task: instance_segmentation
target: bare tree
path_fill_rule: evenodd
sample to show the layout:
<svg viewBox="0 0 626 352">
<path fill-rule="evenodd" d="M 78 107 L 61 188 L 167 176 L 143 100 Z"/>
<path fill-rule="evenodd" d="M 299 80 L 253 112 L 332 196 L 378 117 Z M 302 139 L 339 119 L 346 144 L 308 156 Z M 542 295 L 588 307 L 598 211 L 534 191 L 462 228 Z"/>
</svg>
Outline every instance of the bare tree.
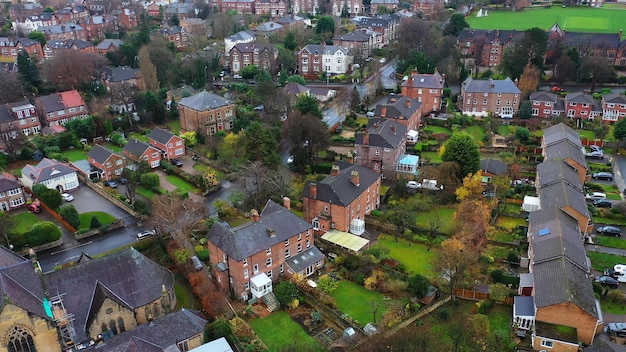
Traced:
<svg viewBox="0 0 626 352">
<path fill-rule="evenodd" d="M 266 203 L 268 199 L 272 199 L 280 203 L 282 202 L 282 197 L 291 193 L 291 185 L 292 175 L 286 168 L 279 168 L 276 170 L 271 170 L 261 162 L 250 162 L 240 168 L 239 174 L 245 181 L 245 193 L 246 197 L 245 202 L 246 206 L 253 208 L 260 209 Z"/>
<path fill-rule="evenodd" d="M 369 308 L 369 312 L 372 313 L 373 319 L 373 323 L 376 324 L 377 322 L 377 316 L 378 312 L 380 309 L 380 304 L 379 302 L 375 300 L 372 300 L 368 303 L 370 303 Z"/>
<path fill-rule="evenodd" d="M 14 102 L 24 98 L 25 94 L 17 73 L 13 72 L 9 72 L 4 70 L 0 68 L 0 104 L 4 104 Z"/>
<path fill-rule="evenodd" d="M 124 112 L 133 110 L 133 104 L 135 100 L 137 88 L 124 82 L 119 83 L 121 84 L 114 84 L 111 88 L 111 103 L 119 107 L 120 111 Z M 132 119 L 128 119 L 131 126 L 132 124 Z"/>
<path fill-rule="evenodd" d="M 43 69 L 44 75 L 48 81 L 55 85 L 59 91 L 77 89 L 83 85 L 92 83 L 96 73 L 105 65 L 109 62 L 107 59 L 101 56 L 91 53 L 87 53 L 70 49 L 62 51 L 51 60 L 46 62 Z"/>
<path fill-rule="evenodd" d="M 155 67 L 150 58 L 150 54 L 147 46 L 143 46 L 139 51 L 139 66 L 144 80 L 145 86 L 147 90 L 155 91 L 159 89 L 159 84 L 156 67 Z"/>
<path fill-rule="evenodd" d="M 7 153 L 15 160 L 17 156 L 17 152 L 20 146 L 23 139 L 23 135 L 21 130 L 12 129 L 8 130 L 0 131 L 0 144 Z"/>
<path fill-rule="evenodd" d="M 398 47 L 399 59 L 405 59 L 409 58 L 411 52 L 416 51 L 421 51 L 430 52 L 433 48 L 435 44 L 435 38 L 431 37 L 431 23 L 416 16 L 401 22 L 399 30 Z"/>
<path fill-rule="evenodd" d="M 189 198 L 182 199 L 176 196 L 169 194 L 165 194 L 153 198 L 152 203 L 151 216 L 148 222 L 149 226 L 154 227 L 161 234 L 170 233 L 181 248 L 193 250 L 193 246 L 189 240 L 188 236 L 193 230 L 198 230 L 202 219 L 207 218 L 207 210 L 204 205 Z"/>
</svg>

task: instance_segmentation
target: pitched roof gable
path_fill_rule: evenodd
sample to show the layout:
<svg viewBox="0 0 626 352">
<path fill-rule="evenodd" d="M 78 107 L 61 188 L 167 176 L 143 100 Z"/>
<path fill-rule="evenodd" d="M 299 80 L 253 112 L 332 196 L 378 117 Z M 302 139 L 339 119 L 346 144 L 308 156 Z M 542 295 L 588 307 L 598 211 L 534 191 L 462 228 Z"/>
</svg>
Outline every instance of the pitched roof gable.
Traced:
<svg viewBox="0 0 626 352">
<path fill-rule="evenodd" d="M 562 160 L 559 159 L 555 160 L 547 160 L 537 165 L 537 177 L 536 181 L 540 188 L 560 182 L 565 182 L 570 186 L 582 192 L 583 190 L 580 184 L 579 176 L 575 168 L 574 168 Z"/>
<path fill-rule="evenodd" d="M 147 143 L 135 139 L 131 139 L 124 147 L 124 151 L 127 152 L 134 157 L 139 159 L 147 152 L 152 149 L 154 153 L 159 151 L 156 148 L 151 146 Z"/>
<path fill-rule="evenodd" d="M 537 92 L 532 92 L 529 99 L 530 101 L 549 102 L 556 103 L 558 98 L 556 94 L 550 92 L 544 91 L 535 91 Z"/>
<path fill-rule="evenodd" d="M 172 133 L 166 130 L 159 128 L 155 128 L 148 136 L 148 138 L 152 139 L 159 143 L 166 145 L 171 139 L 175 137 L 176 136 Z"/>
<path fill-rule="evenodd" d="M 488 158 L 480 159 L 480 169 L 495 175 L 500 175 L 504 174 L 508 171 L 508 167 L 506 163 L 505 163 L 500 160 Z"/>
<path fill-rule="evenodd" d="M 44 158 L 35 166 L 28 164 L 21 170 L 23 177 L 28 177 L 35 183 L 40 183 L 44 181 L 76 172 L 76 170 L 68 165 L 52 159 Z"/>
<path fill-rule="evenodd" d="M 46 314 L 43 305 L 43 300 L 45 296 L 39 277 L 30 261 L 23 261 L 0 269 L 0 298 L 0 308 L 9 302 L 24 309 L 30 313 L 45 319 L 51 320 Z"/>
<path fill-rule="evenodd" d="M 369 134 L 368 139 L 368 145 L 373 146 L 396 149 L 402 147 L 401 144 L 407 131 L 407 127 L 390 119 L 379 119 L 370 119 L 368 122 L 368 126 L 366 132 L 361 132 L 357 133 L 355 143 L 357 145 L 362 145 L 363 143 L 365 133 Z"/>
<path fill-rule="evenodd" d="M 114 155 L 118 155 L 118 154 L 107 148 L 103 146 L 96 144 L 91 149 L 88 153 L 87 156 L 93 159 L 99 163 L 104 164 L 110 157 Z"/>
<path fill-rule="evenodd" d="M 202 91 L 194 95 L 181 99 L 178 103 L 179 107 L 180 105 L 199 111 L 206 111 L 215 109 L 221 107 L 227 106 L 231 104 L 231 102 L 220 96 L 210 93 L 206 91 Z"/>
<path fill-rule="evenodd" d="M 317 199 L 337 205 L 346 206 L 363 193 L 369 187 L 380 179 L 380 175 L 365 167 L 341 161 L 337 161 L 333 164 L 339 166 L 340 172 L 338 176 L 329 175 L 319 182 L 308 181 L 305 185 L 303 192 L 303 197 L 310 198 L 310 187 L 311 183 L 315 183 L 317 188 L 317 194 L 315 199 Z M 354 185 L 351 180 L 351 171 L 357 171 L 359 175 L 359 185 Z"/>
<path fill-rule="evenodd" d="M 503 80 L 496 80 L 492 79 L 484 80 L 478 80 L 468 77 L 462 84 L 462 88 L 464 92 L 471 93 L 508 93 L 521 94 L 521 91 L 509 77 Z"/>
</svg>

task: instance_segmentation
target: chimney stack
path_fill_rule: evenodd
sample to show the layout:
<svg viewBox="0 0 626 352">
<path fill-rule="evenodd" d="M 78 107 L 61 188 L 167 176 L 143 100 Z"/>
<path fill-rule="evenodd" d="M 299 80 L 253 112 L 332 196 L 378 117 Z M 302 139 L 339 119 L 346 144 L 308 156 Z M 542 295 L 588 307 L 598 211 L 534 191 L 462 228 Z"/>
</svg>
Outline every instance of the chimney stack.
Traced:
<svg viewBox="0 0 626 352">
<path fill-rule="evenodd" d="M 381 117 L 386 117 L 386 105 L 383 105 L 381 109 Z"/>
<path fill-rule="evenodd" d="M 363 133 L 363 139 L 362 144 L 365 145 L 369 145 L 369 132 L 367 128 L 366 128 Z"/>
<path fill-rule="evenodd" d="M 290 202 L 291 202 L 289 197 L 285 196 L 284 198 L 283 196 L 283 205 L 286 209 L 290 211 L 291 210 L 290 206 Z"/>
<path fill-rule="evenodd" d="M 391 133 L 395 135 L 396 133 L 396 129 L 395 125 L 392 124 L 390 127 Z"/>
<path fill-rule="evenodd" d="M 619 32 L 619 38 L 621 41 L 622 35 L 622 29 L 620 29 Z"/>
<path fill-rule="evenodd" d="M 405 103 L 407 108 L 410 108 L 411 107 L 411 103 L 409 99 L 407 98 L 406 97 Z"/>
<path fill-rule="evenodd" d="M 359 175 L 358 171 L 352 171 L 351 174 L 351 181 L 355 186 L 359 186 L 360 185 L 359 180 Z"/>
<path fill-rule="evenodd" d="M 340 169 L 338 165 L 333 165 L 331 171 L 331 176 L 335 177 L 340 175 Z"/>
<path fill-rule="evenodd" d="M 317 188 L 316 183 L 310 183 L 309 186 L 309 190 L 310 198 L 315 199 L 317 198 Z"/>
<path fill-rule="evenodd" d="M 251 221 L 254 222 L 258 222 L 260 218 L 260 216 L 257 210 L 256 209 L 252 209 L 251 212 Z"/>
<path fill-rule="evenodd" d="M 268 227 L 266 230 L 268 234 L 269 237 L 275 237 L 275 230 L 272 230 L 274 229 Z"/>
</svg>

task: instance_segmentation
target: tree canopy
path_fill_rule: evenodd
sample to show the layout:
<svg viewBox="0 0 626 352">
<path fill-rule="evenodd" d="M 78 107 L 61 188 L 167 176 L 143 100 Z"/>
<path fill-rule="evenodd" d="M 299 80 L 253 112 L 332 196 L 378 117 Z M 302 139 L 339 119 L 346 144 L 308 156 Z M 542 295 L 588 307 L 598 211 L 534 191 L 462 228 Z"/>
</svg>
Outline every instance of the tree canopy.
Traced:
<svg viewBox="0 0 626 352">
<path fill-rule="evenodd" d="M 445 144 L 442 156 L 442 161 L 452 161 L 457 163 L 460 168 L 458 175 L 458 179 L 463 179 L 467 174 L 474 173 L 479 170 L 480 160 L 480 156 L 478 146 L 475 140 L 468 134 L 464 132 L 457 132 L 452 135 Z"/>
<path fill-rule="evenodd" d="M 469 24 L 466 21 L 464 15 L 460 13 L 456 13 L 451 16 L 448 23 L 445 27 L 443 31 L 444 35 L 451 35 L 457 37 L 461 33 L 464 28 L 469 28 Z"/>
</svg>

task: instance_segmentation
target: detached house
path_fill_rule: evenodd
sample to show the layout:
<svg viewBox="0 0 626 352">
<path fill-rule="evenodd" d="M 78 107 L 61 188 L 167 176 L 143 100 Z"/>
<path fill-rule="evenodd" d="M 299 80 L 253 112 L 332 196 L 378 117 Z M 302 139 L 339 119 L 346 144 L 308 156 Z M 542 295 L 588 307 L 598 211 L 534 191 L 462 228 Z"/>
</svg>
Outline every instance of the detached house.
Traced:
<svg viewBox="0 0 626 352">
<path fill-rule="evenodd" d="M 20 179 L 23 185 L 31 190 L 34 184 L 42 184 L 51 189 L 55 189 L 61 192 L 67 192 L 79 188 L 79 182 L 76 170 L 68 165 L 52 159 L 44 158 L 35 166 L 28 164 L 21 171 L 22 175 Z"/>
<path fill-rule="evenodd" d="M 256 43 L 241 43 L 236 45 L 230 50 L 231 66 L 231 72 L 238 73 L 245 67 L 251 65 L 255 65 L 262 71 L 274 72 L 276 65 L 276 61 L 278 57 L 278 51 L 276 47 L 270 44 Z"/>
<path fill-rule="evenodd" d="M 562 115 L 565 110 L 565 104 L 564 100 L 560 98 L 555 94 L 550 92 L 544 91 L 538 91 L 530 93 L 529 101 L 531 102 L 532 112 L 533 117 L 547 118 L 551 118 Z"/>
<path fill-rule="evenodd" d="M 360 165 L 337 161 L 332 168 L 331 174 L 319 182 L 309 181 L 304 185 L 303 194 L 304 219 L 313 225 L 313 229 L 318 233 L 323 233 L 332 229 L 351 233 L 357 235 L 363 234 L 365 230 L 365 216 L 370 214 L 372 210 L 377 209 L 380 203 L 380 187 L 381 183 L 380 174 Z"/>
<path fill-rule="evenodd" d="M 334 45 L 326 45 L 325 43 L 321 45 L 307 45 L 296 54 L 296 66 L 300 73 L 306 78 L 314 78 L 318 77 L 320 73 L 325 72 L 331 75 L 342 74 L 347 72 L 353 60 L 353 56 L 349 52 L 347 48 Z"/>
<path fill-rule="evenodd" d="M 89 110 L 81 95 L 75 90 L 65 92 L 55 93 L 45 96 L 35 98 L 35 104 L 43 121 L 47 126 L 52 127 L 60 125 L 62 126 L 69 121 L 79 118 L 81 119 L 89 116 Z"/>
<path fill-rule="evenodd" d="M 443 91 L 445 83 L 445 74 L 441 75 L 436 69 L 434 74 L 419 74 L 415 71 L 409 75 L 408 79 L 402 83 L 401 88 L 402 95 L 412 98 L 421 103 L 421 112 L 425 115 L 434 112 L 439 112 L 441 109 L 443 98 Z"/>
<path fill-rule="evenodd" d="M 161 151 L 158 149 L 144 142 L 132 139 L 124 146 L 123 153 L 132 160 L 138 163 L 144 160 L 149 164 L 151 168 L 156 168 L 160 166 L 161 156 Z"/>
<path fill-rule="evenodd" d="M 187 43 L 187 33 L 185 29 L 181 26 L 172 26 L 174 27 L 163 28 L 158 30 L 158 33 L 167 41 L 173 43 L 176 48 L 179 49 L 184 48 Z"/>
<path fill-rule="evenodd" d="M 588 120 L 592 120 L 600 115 L 602 111 L 600 104 L 590 95 L 583 92 L 575 92 L 567 95 L 565 99 L 565 110 L 568 118 L 579 118 Z"/>
<path fill-rule="evenodd" d="M 100 180 L 109 181 L 120 177 L 126 165 L 126 158 L 122 155 L 100 145 L 96 144 L 92 148 L 87 155 L 89 164 L 98 170 Z"/>
<path fill-rule="evenodd" d="M 162 158 L 168 160 L 179 157 L 185 154 L 185 144 L 184 139 L 169 132 L 160 128 L 155 128 L 148 136 L 149 140 L 149 144 L 159 149 L 162 154 Z"/>
<path fill-rule="evenodd" d="M 465 115 L 478 116 L 488 116 L 490 112 L 502 118 L 512 118 L 518 112 L 521 99 L 521 92 L 514 82 L 509 78 L 502 80 L 478 80 L 468 77 L 462 84 L 461 89 L 461 93 L 458 98 L 458 107 Z"/>
<path fill-rule="evenodd" d="M 243 300 L 264 300 L 270 310 L 277 308 L 272 286 L 281 274 L 289 275 L 297 273 L 310 276 L 324 265 L 324 256 L 314 245 L 312 226 L 301 218 L 291 212 L 286 198 L 285 207 L 269 200 L 260 214 L 253 209 L 251 221 L 233 228 L 222 222 L 216 222 L 206 235 L 211 264 L 218 286 L 222 291 L 229 292 Z"/>
<path fill-rule="evenodd" d="M 392 119 L 405 126 L 409 132 L 412 130 L 416 132 L 421 124 L 422 111 L 420 102 L 412 98 L 400 95 L 389 95 L 386 102 L 383 104 L 378 104 L 373 115 L 378 118 Z"/>
<path fill-rule="evenodd" d="M 626 96 L 622 94 L 616 93 L 610 93 L 602 96 L 602 121 L 615 122 L 626 116 Z"/>
<path fill-rule="evenodd" d="M 373 118 L 368 120 L 368 126 L 365 131 L 356 134 L 355 146 L 356 150 L 355 163 L 368 168 L 379 174 L 382 179 L 403 179 L 414 180 L 418 173 L 418 156 L 405 154 L 407 138 L 407 127 L 393 120 Z"/>
<path fill-rule="evenodd" d="M 16 177 L 8 173 L 2 173 L 0 176 L 0 211 L 5 212 L 18 208 L 25 204 L 25 199 L 24 194 L 23 187 Z"/>
<path fill-rule="evenodd" d="M 178 103 L 179 115 L 182 131 L 195 131 L 204 136 L 212 135 L 220 131 L 230 131 L 233 127 L 233 121 L 235 117 L 235 104 L 217 95 L 203 91 L 192 96 L 181 99 Z"/>
</svg>

